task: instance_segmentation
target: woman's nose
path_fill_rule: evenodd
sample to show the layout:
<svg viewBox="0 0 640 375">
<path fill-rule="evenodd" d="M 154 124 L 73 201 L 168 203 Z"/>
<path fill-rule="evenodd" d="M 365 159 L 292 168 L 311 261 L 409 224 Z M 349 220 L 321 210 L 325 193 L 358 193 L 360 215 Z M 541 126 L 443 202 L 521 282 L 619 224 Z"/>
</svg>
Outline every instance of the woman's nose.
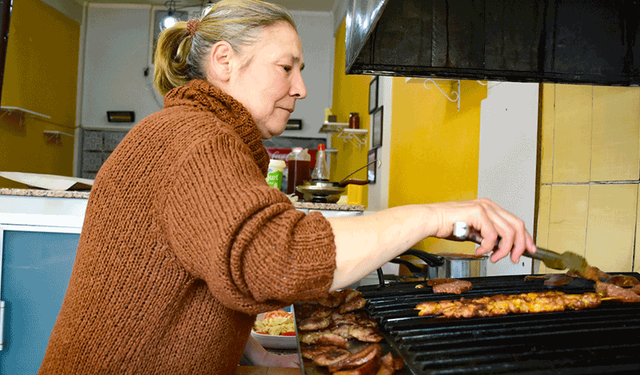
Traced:
<svg viewBox="0 0 640 375">
<path fill-rule="evenodd" d="M 299 99 L 304 99 L 307 95 L 307 91 L 302 77 L 300 73 L 298 73 L 297 76 L 292 83 L 292 95 Z"/>
</svg>

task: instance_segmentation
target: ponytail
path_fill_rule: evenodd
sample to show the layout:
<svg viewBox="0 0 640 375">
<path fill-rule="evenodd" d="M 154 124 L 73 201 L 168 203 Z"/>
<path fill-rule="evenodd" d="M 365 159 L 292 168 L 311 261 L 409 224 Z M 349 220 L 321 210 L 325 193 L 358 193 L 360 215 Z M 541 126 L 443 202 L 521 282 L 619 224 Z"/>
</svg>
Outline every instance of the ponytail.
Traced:
<svg viewBox="0 0 640 375">
<path fill-rule="evenodd" d="M 244 47 L 257 43 L 260 32 L 266 27 L 282 21 L 287 22 L 296 29 L 295 23 L 289 12 L 284 8 L 278 5 L 259 0 L 220 0 L 204 10 L 198 22 L 190 21 L 192 29 L 188 30 L 188 22 L 179 22 L 162 32 L 159 37 L 155 54 L 154 86 L 163 96 L 173 88 L 186 85 L 190 81 L 194 79 L 206 79 L 206 64 L 207 56 L 214 44 L 220 41 L 227 41 L 237 53 L 241 53 Z"/>
</svg>

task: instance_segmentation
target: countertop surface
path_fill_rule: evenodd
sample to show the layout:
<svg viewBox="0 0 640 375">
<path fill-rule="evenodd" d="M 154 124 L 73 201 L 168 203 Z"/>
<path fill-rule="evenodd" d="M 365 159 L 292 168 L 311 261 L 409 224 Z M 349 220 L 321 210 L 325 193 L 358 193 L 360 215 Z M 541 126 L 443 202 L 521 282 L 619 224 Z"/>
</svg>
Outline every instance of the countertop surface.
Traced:
<svg viewBox="0 0 640 375">
<path fill-rule="evenodd" d="M 20 189 L 0 188 L 0 195 L 23 196 L 41 197 L 62 198 L 68 198 L 89 199 L 90 191 L 72 191 L 52 190 L 30 189 Z M 294 207 L 298 209 L 323 210 L 342 211 L 364 211 L 364 205 L 341 205 L 333 203 L 294 202 Z"/>
<path fill-rule="evenodd" d="M 301 374 L 301 370 L 296 368 L 265 367 L 243 366 L 238 366 L 238 371 L 237 369 L 236 375 L 297 375 Z"/>
</svg>

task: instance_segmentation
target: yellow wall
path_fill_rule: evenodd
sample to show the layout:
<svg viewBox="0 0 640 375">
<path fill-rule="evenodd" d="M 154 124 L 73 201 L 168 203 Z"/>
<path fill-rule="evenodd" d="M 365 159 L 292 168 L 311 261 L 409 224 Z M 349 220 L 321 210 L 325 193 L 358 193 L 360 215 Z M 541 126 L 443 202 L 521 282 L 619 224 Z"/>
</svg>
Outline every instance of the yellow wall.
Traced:
<svg viewBox="0 0 640 375">
<path fill-rule="evenodd" d="M 540 191 L 536 241 L 538 245 L 559 251 L 571 251 L 585 256 L 589 263 L 605 271 L 638 271 L 640 260 L 640 239 L 636 239 L 640 223 L 640 206 L 638 198 L 638 185 L 640 178 L 640 87 L 605 87 L 581 85 L 563 85 L 543 84 L 542 104 Z M 540 272 L 552 272 L 542 266 Z"/>
<path fill-rule="evenodd" d="M 390 184 L 389 189 L 389 207 L 418 203 L 428 203 L 474 199 L 477 197 L 480 119 L 480 103 L 486 96 L 486 87 L 475 81 L 461 81 L 461 91 L 460 111 L 458 112 L 456 103 L 451 102 L 431 83 L 423 84 L 424 80 L 413 80 L 407 83 L 404 78 L 393 78 L 393 92 L 391 136 Z M 476 247 L 470 243 L 458 243 L 440 240 L 428 239 L 414 247 L 432 252 L 457 252 L 472 253 Z M 457 89 L 457 81 L 437 81 L 441 88 L 448 93 Z"/>
<path fill-rule="evenodd" d="M 458 113 L 456 104 L 449 101 L 434 86 L 427 90 L 421 82 L 405 84 L 405 78 L 395 77 L 393 81 L 393 98 L 391 116 L 391 144 L 382 147 L 390 147 L 390 166 L 389 207 L 409 204 L 474 199 L 477 195 L 477 184 L 480 118 L 480 103 L 486 96 L 486 87 L 474 81 L 461 81 L 461 108 Z M 370 117 L 368 113 L 368 97 L 370 76 L 345 75 L 345 23 L 343 22 L 336 36 L 333 100 L 332 110 L 338 117 L 338 122 L 347 122 L 349 112 L 360 112 L 362 128 L 370 129 Z M 339 179 L 367 162 L 368 143 L 360 149 L 334 136 L 331 143 L 338 151 L 338 164 L 331 166 L 332 180 Z M 473 252 L 476 247 L 470 243 L 458 243 L 442 240 L 427 240 L 413 247 L 434 252 Z M 448 92 L 457 88 L 457 81 L 443 81 L 440 86 Z M 364 170 L 355 177 L 367 179 Z M 383 115 L 388 116 L 389 108 Z"/>
<path fill-rule="evenodd" d="M 338 122 L 348 122 L 350 112 L 358 112 L 360 117 L 360 129 L 369 129 L 370 119 L 368 111 L 369 84 L 372 76 L 358 75 L 345 75 L 345 22 L 343 22 L 335 38 L 335 52 L 334 67 L 332 111 L 337 117 Z M 331 142 L 332 147 L 338 150 L 337 157 L 332 158 L 330 169 L 331 181 L 338 181 L 367 163 L 367 153 L 369 149 L 368 135 L 364 137 L 366 144 L 360 147 L 333 134 Z M 366 169 L 358 172 L 349 178 L 367 180 Z M 363 192 L 363 204 L 367 205 L 368 188 L 366 185 Z"/>
<path fill-rule="evenodd" d="M 21 117 L 14 112 L 10 114 L 0 110 L 0 170 L 54 174 L 73 176 L 73 164 L 74 138 L 63 135 L 59 140 L 51 139 L 42 132 L 50 130 L 74 134 L 75 121 L 80 25 L 56 10 L 38 0 L 20 0 L 13 3 L 2 92 L 2 106 L 18 107 L 49 116 L 50 120 L 31 116 Z M 0 187 L 23 187 L 25 186 L 0 178 Z"/>
</svg>

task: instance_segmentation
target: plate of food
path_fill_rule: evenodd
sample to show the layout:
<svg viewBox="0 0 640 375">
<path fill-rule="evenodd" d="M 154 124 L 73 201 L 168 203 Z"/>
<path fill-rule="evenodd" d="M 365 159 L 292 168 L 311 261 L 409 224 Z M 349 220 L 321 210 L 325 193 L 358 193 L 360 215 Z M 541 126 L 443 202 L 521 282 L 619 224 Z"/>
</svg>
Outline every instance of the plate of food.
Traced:
<svg viewBox="0 0 640 375">
<path fill-rule="evenodd" d="M 250 334 L 265 348 L 283 349 L 297 349 L 297 341 L 295 331 L 295 325 L 292 313 L 284 310 L 276 310 L 265 313 L 258 314 L 256 321 Z"/>
</svg>

